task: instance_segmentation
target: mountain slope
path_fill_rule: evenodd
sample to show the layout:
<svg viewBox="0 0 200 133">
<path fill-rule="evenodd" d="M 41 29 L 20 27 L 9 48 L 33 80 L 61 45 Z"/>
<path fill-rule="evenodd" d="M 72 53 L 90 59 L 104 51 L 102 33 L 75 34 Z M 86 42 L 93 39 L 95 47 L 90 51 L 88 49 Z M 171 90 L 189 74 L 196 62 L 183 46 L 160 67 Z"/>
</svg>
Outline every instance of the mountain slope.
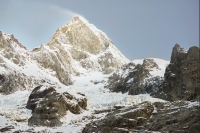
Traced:
<svg viewBox="0 0 200 133">
<path fill-rule="evenodd" d="M 12 35 L 5 33 L 0 32 L 0 67 L 3 69 L 0 71 L 1 85 L 0 91 L 6 94 L 14 92 L 18 90 L 29 90 L 41 83 L 49 82 L 55 84 L 61 84 L 70 85 L 74 82 L 71 76 L 79 76 L 79 75 L 97 71 L 98 72 L 102 72 L 108 74 L 115 70 L 115 69 L 128 62 L 128 61 L 121 53 L 112 43 L 110 39 L 101 31 L 91 24 L 86 20 L 79 16 L 75 16 L 68 24 L 58 29 L 57 31 L 48 44 L 41 45 L 41 46 L 30 51 L 24 46 Z M 81 27 L 85 29 L 83 30 L 76 29 Z M 78 37 L 73 37 L 77 34 L 81 35 Z M 95 42 L 92 38 L 93 35 L 96 41 Z M 98 51 L 94 53 L 94 49 Z"/>
<path fill-rule="evenodd" d="M 165 69 L 169 62 L 161 59 L 153 58 L 148 58 L 150 59 L 139 60 L 135 60 L 129 63 L 124 65 L 119 69 L 118 69 L 110 76 L 108 81 L 105 87 L 114 92 L 120 92 L 125 93 L 127 92 L 132 95 L 145 94 L 147 93 L 150 94 L 156 93 L 158 91 L 158 87 L 163 83 L 164 79 L 164 75 Z"/>
<path fill-rule="evenodd" d="M 198 95 L 197 93 L 199 82 L 198 69 L 199 61 L 198 63 L 199 48 L 195 47 L 190 48 L 188 52 L 184 50 L 177 44 L 173 49 L 172 58 L 170 62 L 161 59 L 153 58 L 149 58 L 142 60 L 135 60 L 131 62 L 127 60 L 113 44 L 111 40 L 101 31 L 91 24 L 81 16 L 75 16 L 72 21 L 57 30 L 50 42 L 30 51 L 20 44 L 14 36 L 0 32 L 0 132 L 36 132 L 40 133 L 49 132 L 88 132 L 92 131 L 96 132 L 103 131 L 108 132 L 112 131 L 121 132 L 134 132 L 175 131 L 178 124 L 178 130 L 195 132 L 198 130 L 199 116 L 197 112 L 199 108 L 197 100 Z M 179 100 L 181 101 L 169 102 L 164 100 L 170 100 Z M 184 86 L 179 93 L 180 84 Z M 152 98 L 151 95 L 165 99 Z M 194 101 L 183 101 L 192 99 Z M 187 88 L 188 92 L 183 93 Z"/>
<path fill-rule="evenodd" d="M 115 69 L 128 62 L 128 61 L 118 49 L 114 46 L 109 38 L 102 31 L 98 30 L 95 26 L 91 24 L 81 16 L 75 16 L 72 21 L 62 27 L 58 29 L 48 44 L 42 45 L 38 48 L 33 49 L 32 54 L 34 59 L 38 61 L 43 67 L 48 68 L 56 72 L 55 76 L 64 84 L 67 85 L 72 84 L 73 80 L 72 82 L 70 75 L 76 76 L 82 74 L 80 73 L 85 73 L 93 71 L 99 71 L 108 74 L 114 71 Z"/>
</svg>

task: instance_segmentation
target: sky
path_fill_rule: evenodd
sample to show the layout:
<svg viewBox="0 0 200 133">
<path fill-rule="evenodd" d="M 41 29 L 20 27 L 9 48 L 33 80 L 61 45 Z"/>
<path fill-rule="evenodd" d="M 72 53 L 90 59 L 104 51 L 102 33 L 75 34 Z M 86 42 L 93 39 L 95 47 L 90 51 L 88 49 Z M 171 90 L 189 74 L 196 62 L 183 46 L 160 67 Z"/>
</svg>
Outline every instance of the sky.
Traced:
<svg viewBox="0 0 200 133">
<path fill-rule="evenodd" d="M 0 0 L 0 31 L 12 34 L 25 46 L 30 50 L 43 44 L 48 43 L 55 32 L 58 28 L 66 24 L 71 20 L 73 16 L 78 15 L 82 16 L 99 29 L 106 33 L 107 35 L 118 49 L 130 60 L 148 58 L 161 58 L 166 60 L 170 60 L 172 49 L 177 42 L 182 47 L 187 49 L 192 46 L 199 46 L 199 0 L 108 0 L 52 0 Z"/>
</svg>

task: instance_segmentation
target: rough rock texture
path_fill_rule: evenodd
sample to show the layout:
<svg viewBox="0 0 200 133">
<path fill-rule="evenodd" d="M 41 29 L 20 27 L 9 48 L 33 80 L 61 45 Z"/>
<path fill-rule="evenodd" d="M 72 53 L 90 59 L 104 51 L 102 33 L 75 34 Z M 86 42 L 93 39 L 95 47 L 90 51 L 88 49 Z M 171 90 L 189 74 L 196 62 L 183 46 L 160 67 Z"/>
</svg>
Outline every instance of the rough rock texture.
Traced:
<svg viewBox="0 0 200 133">
<path fill-rule="evenodd" d="M 101 132 L 111 133 L 112 132 L 122 132 L 127 131 L 128 133 L 128 129 L 133 129 L 138 126 L 144 125 L 150 117 L 154 109 L 153 105 L 148 102 L 146 102 L 135 106 L 133 106 L 120 109 L 106 115 L 105 118 L 101 119 L 102 120 L 95 121 L 86 125 L 82 132 L 84 133 Z"/>
<path fill-rule="evenodd" d="M 156 77 L 149 77 L 151 76 L 150 73 L 154 69 L 160 69 L 158 65 L 155 63 L 153 59 L 144 59 L 142 65 L 138 64 L 137 65 L 131 62 L 127 64 L 122 66 L 121 68 L 116 71 L 110 76 L 106 86 L 105 87 L 115 92 L 120 92 L 124 93 L 129 92 L 129 94 L 134 95 L 148 93 L 153 93 L 157 91 L 158 86 L 160 86 L 163 81 L 163 78 L 158 76 Z"/>
<path fill-rule="evenodd" d="M 15 68 L 14 63 L 18 63 L 14 61 L 14 58 L 10 58 L 10 60 L 4 57 L 0 54 L 0 93 L 5 94 L 10 94 L 18 90 L 29 90 L 33 88 L 36 85 L 43 82 L 41 79 L 38 79 L 35 77 L 28 75 L 27 74 L 20 71 Z M 20 63 L 16 65 L 25 65 L 23 61 L 25 61 L 22 58 L 21 61 L 17 59 Z M 21 66 L 17 66 L 18 68 Z"/>
<path fill-rule="evenodd" d="M 86 125 L 82 132 L 85 133 L 93 132 L 98 133 L 98 132 L 113 133 L 128 133 L 132 132 L 143 133 L 152 133 L 156 131 L 163 132 L 180 133 L 185 132 L 194 133 L 198 133 L 200 129 L 199 124 L 200 120 L 199 107 L 198 102 L 191 102 L 178 101 L 174 102 L 168 102 L 166 103 L 156 102 L 152 104 L 145 102 L 138 105 L 128 107 L 124 107 L 116 110 L 108 114 L 103 118 L 99 120 L 95 121 L 92 122 Z"/>
<path fill-rule="evenodd" d="M 167 66 L 164 77 L 165 77 L 165 81 L 162 86 L 159 90 L 157 95 L 155 96 L 157 97 L 168 100 L 172 101 L 179 100 L 192 100 L 197 99 L 199 93 L 200 87 L 200 62 L 199 55 L 200 49 L 196 46 L 191 47 L 188 51 L 182 48 L 177 44 L 174 47 L 172 52 L 170 64 Z"/>
<path fill-rule="evenodd" d="M 27 103 L 27 108 L 32 110 L 32 115 L 30 119 L 29 117 L 28 124 L 30 126 L 36 125 L 39 126 L 46 126 L 50 127 L 61 126 L 62 124 L 63 123 L 59 120 L 66 114 L 68 110 L 73 113 L 75 114 L 79 114 L 84 110 L 82 109 L 86 109 L 87 105 L 87 99 L 83 96 L 81 94 L 79 98 L 77 98 L 67 92 L 61 93 L 61 94 L 56 92 L 56 90 L 52 87 L 46 88 L 42 86 L 37 86 L 32 92 L 29 97 L 29 99 Z"/>
<path fill-rule="evenodd" d="M 0 129 L 0 132 L 10 132 L 12 128 L 13 130 L 14 128 L 14 126 L 10 125 L 11 126 L 7 126 L 5 127 Z"/>
<path fill-rule="evenodd" d="M 104 50 L 112 43 L 110 39 L 108 39 L 106 35 L 102 32 L 100 30 L 96 29 L 96 27 L 88 23 L 88 21 L 83 18 L 79 16 L 75 16 L 70 23 L 58 29 L 52 38 L 50 42 L 51 43 L 53 43 L 57 41 L 62 41 L 62 43 L 71 45 L 75 48 L 80 49 L 89 53 L 94 54 L 98 54 L 103 50 Z"/>
<path fill-rule="evenodd" d="M 42 82 L 42 81 L 39 80 L 33 77 L 27 76 L 25 74 L 15 71 L 14 71 L 11 69 L 7 69 L 8 73 L 0 74 L 0 93 L 5 94 L 10 94 L 16 91 L 21 90 L 31 90 L 31 88 L 33 88 L 35 84 L 38 84 Z"/>
<path fill-rule="evenodd" d="M 155 107 L 157 105 L 157 111 L 155 111 L 149 120 L 149 123 L 143 127 L 151 131 L 158 131 L 163 132 L 167 131 L 173 133 L 181 132 L 198 133 L 200 130 L 200 126 L 199 128 L 200 121 L 199 106 L 197 102 L 193 103 L 191 103 L 184 101 L 176 101 L 171 103 L 169 102 L 165 104 L 161 103 L 158 103 L 161 105 L 156 104 L 155 103 Z"/>
<path fill-rule="evenodd" d="M 17 65 L 23 65 L 27 62 L 24 62 L 29 58 L 30 54 L 27 48 L 20 43 L 13 35 L 8 35 L 10 34 L 2 33 L 0 30 L 0 55 L 3 56 L 11 61 Z"/>
<path fill-rule="evenodd" d="M 18 90 L 29 90 L 33 88 L 35 86 L 43 82 L 43 79 L 38 79 L 38 78 L 23 72 L 23 70 L 26 65 L 30 63 L 33 63 L 32 60 L 30 51 L 24 46 L 12 35 L 6 33 L 2 33 L 0 30 L 0 93 L 5 94 L 10 94 Z"/>
<path fill-rule="evenodd" d="M 76 73 L 74 69 L 72 68 L 71 67 L 70 59 L 68 54 L 60 44 L 56 44 L 58 45 L 50 45 L 53 47 L 51 48 L 45 45 L 42 45 L 38 48 L 33 49 L 32 54 L 34 59 L 38 61 L 38 64 L 39 62 L 41 66 L 47 69 L 53 70 L 55 73 L 53 76 L 57 77 L 62 84 L 68 85 L 72 84 L 72 82 L 71 78 L 70 73 Z"/>
</svg>

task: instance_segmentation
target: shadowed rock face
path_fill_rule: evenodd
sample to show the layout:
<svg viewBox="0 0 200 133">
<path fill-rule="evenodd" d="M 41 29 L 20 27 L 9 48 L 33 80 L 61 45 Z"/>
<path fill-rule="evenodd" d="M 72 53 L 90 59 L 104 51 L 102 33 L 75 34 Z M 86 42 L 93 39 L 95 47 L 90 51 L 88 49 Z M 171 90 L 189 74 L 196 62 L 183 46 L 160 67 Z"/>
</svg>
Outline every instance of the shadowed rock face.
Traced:
<svg viewBox="0 0 200 133">
<path fill-rule="evenodd" d="M 92 132 L 99 133 L 97 132 L 114 133 L 128 133 L 132 132 L 143 133 L 153 133 L 154 131 L 165 132 L 169 132 L 174 133 L 181 132 L 198 133 L 200 129 L 199 124 L 200 121 L 199 106 L 197 102 L 191 103 L 192 102 L 180 101 L 176 101 L 174 102 L 170 102 L 164 103 L 160 102 L 156 102 L 152 104 L 147 102 L 142 103 L 138 105 L 120 108 L 106 115 L 105 118 L 99 119 L 101 120 L 94 121 L 86 125 L 82 132 L 85 133 Z"/>
<path fill-rule="evenodd" d="M 16 71 L 10 70 L 9 69 L 7 70 L 11 72 L 7 74 L 0 74 L 0 93 L 5 94 L 10 94 L 19 90 L 31 90 L 31 88 L 32 88 L 34 84 L 38 84 L 42 82 L 41 81 L 36 79 L 37 78 L 30 77 Z"/>
<path fill-rule="evenodd" d="M 83 96 L 81 94 L 80 98 L 77 98 L 70 94 L 66 92 L 62 93 L 61 94 L 56 92 L 56 90 L 52 87 L 47 88 L 45 89 L 41 87 L 43 86 L 37 86 L 32 92 L 29 97 L 29 99 L 27 103 L 27 108 L 32 110 L 32 115 L 30 119 L 29 117 L 28 124 L 30 126 L 35 126 L 33 125 L 42 126 L 46 126 L 50 127 L 61 126 L 62 124 L 63 123 L 59 120 L 64 116 L 65 116 L 68 110 L 73 113 L 75 114 L 79 114 L 84 110 L 82 109 L 86 109 L 87 105 L 87 99 Z"/>
<path fill-rule="evenodd" d="M 174 47 L 172 52 L 170 64 L 166 67 L 164 78 L 165 76 L 165 81 L 160 89 L 158 94 L 157 97 L 168 100 L 172 101 L 179 100 L 192 100 L 197 99 L 198 95 L 198 90 L 200 90 L 200 64 L 199 55 L 200 49 L 196 46 L 191 47 L 188 51 L 187 51 L 182 48 L 177 44 Z"/>
<path fill-rule="evenodd" d="M 159 76 L 155 77 L 149 77 L 151 69 L 159 69 L 159 67 L 153 60 L 149 59 L 144 60 L 142 65 L 138 64 L 130 63 L 123 65 L 120 69 L 116 71 L 110 76 L 106 86 L 105 87 L 115 92 L 120 92 L 125 93 L 127 92 L 132 95 L 142 94 L 147 93 L 155 97 L 171 101 L 182 100 L 193 100 L 197 99 L 198 95 L 198 90 L 200 90 L 200 69 L 199 48 L 195 46 L 191 47 L 188 51 L 182 48 L 177 44 L 176 44 L 173 49 L 170 63 L 167 67 L 165 71 L 164 78 Z"/>
<path fill-rule="evenodd" d="M 160 69 L 158 65 L 155 63 L 153 59 L 144 59 L 142 65 L 139 64 L 135 65 L 135 64 L 131 62 L 127 64 L 122 66 L 121 68 L 116 71 L 110 76 L 106 86 L 104 86 L 114 92 L 120 92 L 124 93 L 128 92 L 130 95 L 134 95 L 148 93 L 150 94 L 155 92 L 158 86 L 160 86 L 163 81 L 163 78 L 159 77 L 147 78 L 150 76 L 150 72 L 154 69 Z"/>
<path fill-rule="evenodd" d="M 195 101 L 195 106 L 190 106 L 194 103 L 190 103 L 186 101 L 176 101 L 174 102 L 169 102 L 164 104 L 162 103 L 159 104 L 163 106 L 159 106 L 158 103 L 155 103 L 154 106 L 157 106 L 157 112 L 153 113 L 150 119 L 149 118 L 149 123 L 144 126 L 147 129 L 151 131 L 158 131 L 162 132 L 166 131 L 174 133 L 181 132 L 198 133 L 200 129 L 199 125 L 200 123 L 200 119 L 199 108 L 200 110 L 198 103 L 196 102 Z"/>
</svg>

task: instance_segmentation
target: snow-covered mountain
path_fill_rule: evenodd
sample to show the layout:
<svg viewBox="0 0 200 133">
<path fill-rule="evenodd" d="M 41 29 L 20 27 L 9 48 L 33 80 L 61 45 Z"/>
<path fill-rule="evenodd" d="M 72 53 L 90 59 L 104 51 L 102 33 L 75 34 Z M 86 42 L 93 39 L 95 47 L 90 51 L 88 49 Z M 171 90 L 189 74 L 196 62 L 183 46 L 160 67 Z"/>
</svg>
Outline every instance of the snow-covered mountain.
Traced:
<svg viewBox="0 0 200 133">
<path fill-rule="evenodd" d="M 136 127 L 140 131 L 151 130 L 152 125 L 156 125 L 158 121 L 152 122 L 154 119 L 159 120 L 160 117 L 164 116 L 160 123 L 164 127 L 163 129 L 153 126 L 154 131 L 162 131 L 169 128 L 163 125 L 168 119 L 168 113 L 173 116 L 173 109 L 177 112 L 181 111 L 181 115 L 184 111 L 190 110 L 188 114 L 184 117 L 190 124 L 192 129 L 196 129 L 195 122 L 188 116 L 191 114 L 198 118 L 195 113 L 198 107 L 197 101 L 186 102 L 180 101 L 172 103 L 165 100 L 152 97 L 162 93 L 164 95 L 170 96 L 166 90 L 162 90 L 180 82 L 179 77 L 175 80 L 171 73 L 184 76 L 185 72 L 185 65 L 189 70 L 184 78 L 189 77 L 189 82 L 186 87 L 190 88 L 192 96 L 196 98 L 193 90 L 198 89 L 196 81 L 195 72 L 199 70 L 195 65 L 199 48 L 191 48 L 188 53 L 176 45 L 172 54 L 171 62 L 156 58 L 141 59 L 130 61 L 117 49 L 107 35 L 88 22 L 86 19 L 80 16 L 75 16 L 70 22 L 58 29 L 49 42 L 38 47 L 30 51 L 24 46 L 12 35 L 6 33 L 0 32 L 0 132 L 36 132 L 41 133 L 62 132 L 67 133 L 71 132 L 75 133 L 80 132 L 110 132 L 110 130 L 118 132 L 126 132 L 135 131 Z M 191 84 L 195 78 L 195 89 L 192 89 Z M 176 91 L 175 87 L 170 89 L 171 93 Z M 154 115 L 159 112 L 163 115 Z M 166 75 L 172 75 L 172 79 Z M 178 122 L 183 120 L 179 117 Z M 193 64 L 190 64 L 191 59 Z M 181 68 L 181 73 L 178 72 Z M 100 129 L 102 125 L 104 128 Z M 175 63 L 176 69 L 174 68 Z"/>
<path fill-rule="evenodd" d="M 48 44 L 42 45 L 38 48 L 33 49 L 32 54 L 34 59 L 38 61 L 43 67 L 50 69 L 55 72 L 55 76 L 64 84 L 67 85 L 72 84 L 71 75 L 77 76 L 81 74 L 81 73 L 85 73 L 95 71 L 103 72 L 104 74 L 108 74 L 114 71 L 115 69 L 128 62 L 128 61 L 120 51 L 113 45 L 112 41 L 108 38 L 106 34 L 99 30 L 93 25 L 91 24 L 81 16 L 75 16 L 69 23 L 58 29 L 51 39 Z"/>
<path fill-rule="evenodd" d="M 6 75 L 12 75 L 4 77 L 3 70 L 2 73 L 2 78 L 9 79 L 5 81 L 10 82 L 11 77 L 19 82 L 10 83 L 10 89 L 1 89 L 2 92 L 7 93 L 12 93 L 12 91 L 29 89 L 38 84 L 42 82 L 46 82 L 52 78 L 57 79 L 63 84 L 68 85 L 73 84 L 72 76 L 77 76 L 91 72 L 102 72 L 105 74 L 109 74 L 122 65 L 128 62 L 128 61 L 120 51 L 115 47 L 110 39 L 106 35 L 106 34 L 99 30 L 93 25 L 91 24 L 81 16 L 75 16 L 72 21 L 62 27 L 58 29 L 48 44 L 44 44 L 39 47 L 34 49 L 30 51 L 24 46 L 12 35 L 5 33 L 0 32 L 1 60 L 1 65 L 6 65 L 11 72 Z M 8 65 L 8 62 L 12 64 Z M 46 74 L 50 75 L 52 76 L 47 76 Z M 16 73 L 18 73 L 16 77 Z M 16 78 L 19 77 L 20 79 Z M 50 79 L 46 78 L 49 77 Z"/>
</svg>

